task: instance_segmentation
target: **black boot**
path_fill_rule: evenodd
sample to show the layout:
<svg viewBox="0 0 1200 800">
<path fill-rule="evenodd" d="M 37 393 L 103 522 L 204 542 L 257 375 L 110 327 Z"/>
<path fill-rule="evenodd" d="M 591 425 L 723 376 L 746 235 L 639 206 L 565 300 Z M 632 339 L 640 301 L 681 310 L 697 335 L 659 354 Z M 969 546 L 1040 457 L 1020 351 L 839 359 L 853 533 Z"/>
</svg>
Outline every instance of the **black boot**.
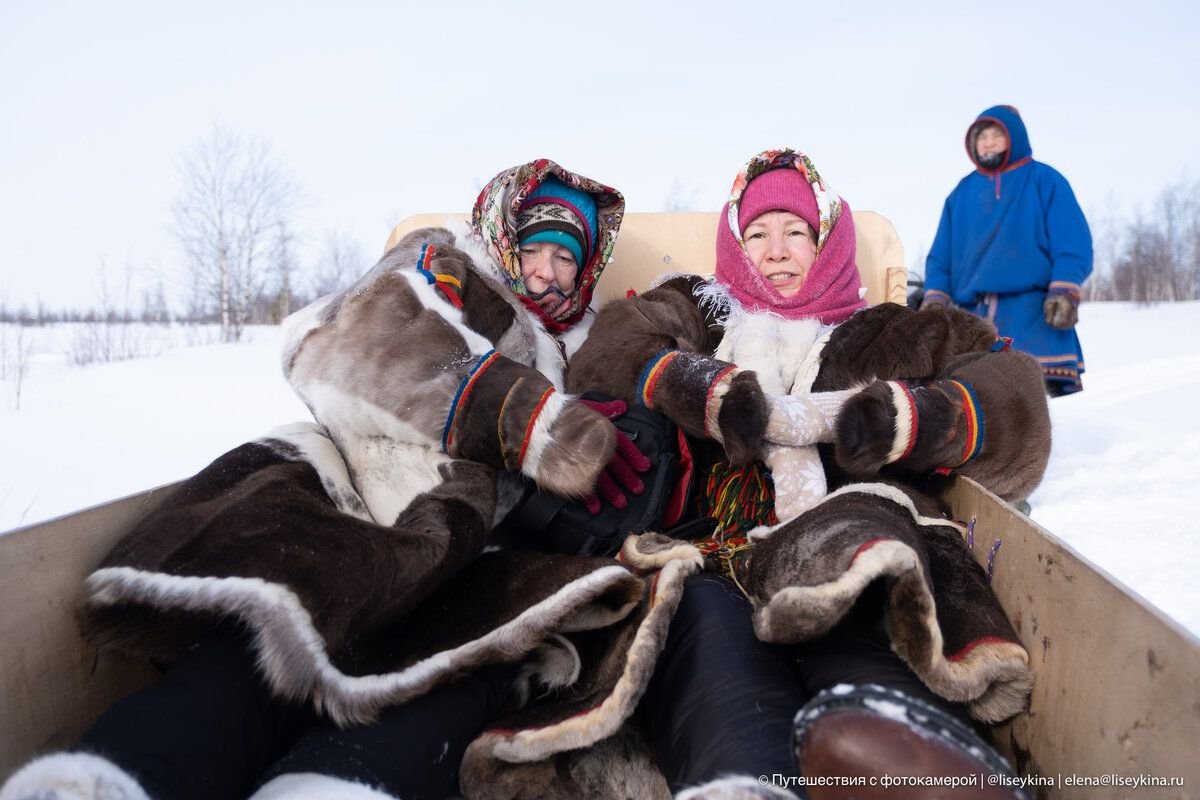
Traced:
<svg viewBox="0 0 1200 800">
<path fill-rule="evenodd" d="M 864 783 L 860 786 L 805 786 L 811 800 L 853 797 L 868 800 L 883 798 L 890 800 L 1028 800 L 1028 796 L 1016 785 L 1021 781 L 997 752 L 961 721 L 942 710 L 899 691 L 876 685 L 849 686 L 844 684 L 821 692 L 800 710 L 795 719 L 792 743 L 800 774 L 808 778 L 827 776 Z"/>
</svg>

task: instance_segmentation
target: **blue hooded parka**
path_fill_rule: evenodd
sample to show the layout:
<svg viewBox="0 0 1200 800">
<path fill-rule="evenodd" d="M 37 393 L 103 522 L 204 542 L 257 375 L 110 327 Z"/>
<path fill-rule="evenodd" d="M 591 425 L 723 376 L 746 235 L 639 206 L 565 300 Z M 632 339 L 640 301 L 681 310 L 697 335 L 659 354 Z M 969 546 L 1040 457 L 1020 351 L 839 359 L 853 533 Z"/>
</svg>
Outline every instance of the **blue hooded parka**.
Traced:
<svg viewBox="0 0 1200 800">
<path fill-rule="evenodd" d="M 1033 160 L 1028 134 L 1019 114 L 1012 107 L 1000 105 L 987 109 L 971 124 L 966 136 L 966 149 L 977 170 L 963 178 L 947 198 L 926 266 L 925 283 L 927 297 L 956 304 L 994 321 L 1002 335 L 1014 338 L 1014 347 L 1034 355 L 1042 365 L 1048 383 L 1055 383 L 1063 394 L 1080 390 L 1084 361 L 1075 329 L 1057 330 L 1046 324 L 1042 308 L 1047 293 L 1068 293 L 1078 299 L 1082 284 L 1091 272 L 1093 258 L 1091 234 L 1083 214 L 1066 179 L 1052 167 Z M 1009 147 L 1002 164 L 992 169 L 983 168 L 976 157 L 974 142 L 978 124 L 985 121 L 998 124 L 1009 139 Z"/>
</svg>

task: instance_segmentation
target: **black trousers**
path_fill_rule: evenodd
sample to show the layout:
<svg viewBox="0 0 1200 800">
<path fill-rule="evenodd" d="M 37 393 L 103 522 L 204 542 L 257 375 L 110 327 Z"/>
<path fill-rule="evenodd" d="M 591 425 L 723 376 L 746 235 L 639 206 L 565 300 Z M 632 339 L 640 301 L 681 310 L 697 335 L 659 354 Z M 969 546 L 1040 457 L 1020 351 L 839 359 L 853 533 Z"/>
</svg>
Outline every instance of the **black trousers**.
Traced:
<svg viewBox="0 0 1200 800">
<path fill-rule="evenodd" d="M 820 690 L 842 683 L 874 683 L 900 690 L 963 717 L 963 709 L 933 694 L 891 649 L 881 625 L 881 587 L 872 587 L 839 625 L 825 637 L 799 645 L 775 645 L 761 642 L 753 632 L 750 602 L 730 580 L 710 573 L 688 577 L 679 608 L 671 623 L 666 644 L 639 710 L 659 766 L 674 792 L 727 774 L 799 776 L 790 745 L 791 726 L 796 712 Z"/>
<path fill-rule="evenodd" d="M 408 800 L 440 799 L 457 794 L 458 768 L 467 746 L 502 709 L 515 670 L 501 667 L 485 669 L 406 704 L 386 709 L 373 724 L 343 730 L 318 717 L 308 704 L 287 703 L 273 696 L 258 674 L 246 643 L 241 636 L 223 635 L 202 642 L 175 662 L 159 684 L 138 692 L 113 706 L 83 735 L 78 749 L 102 755 L 136 778 L 154 800 L 242 800 L 263 783 L 280 774 L 313 772 L 356 781 Z"/>
</svg>

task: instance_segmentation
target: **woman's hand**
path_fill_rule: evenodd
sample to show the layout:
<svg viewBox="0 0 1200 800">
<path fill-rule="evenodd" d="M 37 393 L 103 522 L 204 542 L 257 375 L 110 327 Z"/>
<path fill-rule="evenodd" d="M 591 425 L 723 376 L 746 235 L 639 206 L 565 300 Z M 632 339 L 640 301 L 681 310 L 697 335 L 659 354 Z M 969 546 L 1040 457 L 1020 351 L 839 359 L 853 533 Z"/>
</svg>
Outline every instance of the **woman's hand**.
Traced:
<svg viewBox="0 0 1200 800">
<path fill-rule="evenodd" d="M 651 462 L 637 447 L 629 437 L 618 428 L 616 432 L 616 449 L 608 464 L 598 477 L 596 490 L 584 497 L 583 501 L 590 514 L 597 515 L 601 509 L 600 496 L 615 508 L 624 509 L 628 504 L 626 492 L 639 496 L 644 490 L 644 484 L 638 474 L 650 469 Z M 627 412 L 629 406 L 622 400 L 603 401 L 580 399 L 579 403 L 588 407 L 610 420 L 615 420 Z"/>
</svg>

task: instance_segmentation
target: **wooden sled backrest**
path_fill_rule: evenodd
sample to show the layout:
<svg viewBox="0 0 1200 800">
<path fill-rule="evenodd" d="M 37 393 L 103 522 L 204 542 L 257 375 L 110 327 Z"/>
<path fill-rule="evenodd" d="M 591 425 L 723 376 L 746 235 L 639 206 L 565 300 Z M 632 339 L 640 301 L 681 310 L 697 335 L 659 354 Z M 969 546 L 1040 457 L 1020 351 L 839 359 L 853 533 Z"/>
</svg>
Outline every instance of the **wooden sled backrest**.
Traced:
<svg viewBox="0 0 1200 800">
<path fill-rule="evenodd" d="M 677 272 L 707 275 L 713 273 L 718 212 L 674 212 L 670 213 L 629 213 L 623 220 L 612 259 L 598 283 L 597 299 L 606 300 L 623 296 L 629 288 L 643 292 L 654 278 L 666 272 Z M 906 286 L 903 248 L 890 221 L 878 214 L 868 211 L 854 211 L 858 266 L 871 305 L 886 301 L 905 303 Z M 443 227 L 450 221 L 463 221 L 465 214 L 419 214 L 407 218 L 394 228 L 384 250 L 389 250 L 411 231 L 426 227 Z"/>
</svg>

